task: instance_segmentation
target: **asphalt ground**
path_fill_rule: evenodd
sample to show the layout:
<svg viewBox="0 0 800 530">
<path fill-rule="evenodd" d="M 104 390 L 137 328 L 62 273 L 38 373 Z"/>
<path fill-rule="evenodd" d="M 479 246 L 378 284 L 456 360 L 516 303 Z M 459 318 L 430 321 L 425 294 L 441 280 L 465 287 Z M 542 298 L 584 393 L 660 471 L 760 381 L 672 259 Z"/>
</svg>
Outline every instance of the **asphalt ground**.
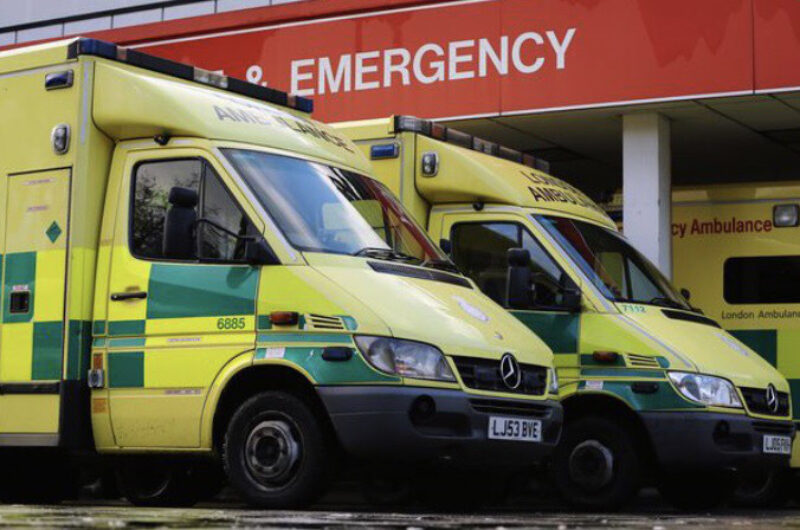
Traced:
<svg viewBox="0 0 800 530">
<path fill-rule="evenodd" d="M 580 514 L 557 510 L 535 511 L 491 511 L 475 513 L 405 512 L 321 508 L 316 510 L 296 511 L 260 511 L 220 505 L 188 509 L 152 508 L 138 508 L 119 503 L 96 505 L 77 504 L 56 506 L 33 506 L 11 505 L 0 506 L 0 528 L 86 528 L 99 529 L 148 528 L 272 528 L 333 529 L 346 528 L 411 529 L 468 527 L 486 529 L 541 528 L 562 530 L 598 528 L 687 529 L 733 529 L 800 528 L 800 510 L 763 512 L 747 511 L 724 511 L 708 514 L 695 514 L 665 513 L 643 509 L 631 513 L 611 514 Z"/>
</svg>

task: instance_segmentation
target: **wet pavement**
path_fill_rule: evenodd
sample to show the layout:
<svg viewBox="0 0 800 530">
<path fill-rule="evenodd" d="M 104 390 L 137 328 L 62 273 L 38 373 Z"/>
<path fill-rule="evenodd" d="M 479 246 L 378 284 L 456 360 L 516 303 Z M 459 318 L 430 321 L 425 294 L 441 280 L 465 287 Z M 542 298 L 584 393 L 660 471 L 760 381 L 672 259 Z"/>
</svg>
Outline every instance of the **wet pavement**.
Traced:
<svg viewBox="0 0 800 530">
<path fill-rule="evenodd" d="M 578 514 L 561 511 L 529 512 L 487 512 L 474 514 L 456 513 L 406 513 L 342 510 L 276 511 L 260 511 L 228 506 L 215 506 L 187 509 L 168 509 L 138 508 L 119 503 L 100 505 L 31 506 L 13 505 L 0 506 L 0 528 L 272 528 L 333 528 L 365 528 L 396 529 L 449 528 L 459 526 L 487 529 L 544 528 L 563 530 L 578 528 L 644 528 L 654 530 L 677 528 L 732 529 L 800 528 L 800 510 L 763 512 L 741 511 L 722 511 L 710 514 L 687 514 L 651 512 L 646 510 L 637 513 L 619 514 Z"/>
</svg>

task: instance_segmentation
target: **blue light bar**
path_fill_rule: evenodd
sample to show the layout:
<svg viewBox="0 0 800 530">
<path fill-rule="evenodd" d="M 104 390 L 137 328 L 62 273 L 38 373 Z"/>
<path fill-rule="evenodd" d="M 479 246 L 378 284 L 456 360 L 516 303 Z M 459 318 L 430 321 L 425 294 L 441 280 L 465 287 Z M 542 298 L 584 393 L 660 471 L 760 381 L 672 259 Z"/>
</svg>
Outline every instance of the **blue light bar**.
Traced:
<svg viewBox="0 0 800 530">
<path fill-rule="evenodd" d="M 196 82 L 230 92 L 309 113 L 313 112 L 313 101 L 307 98 L 291 95 L 275 89 L 254 84 L 235 78 L 219 74 L 178 62 L 122 47 L 112 43 L 90 38 L 77 38 L 68 46 L 67 59 L 74 59 L 81 55 L 91 55 L 120 62 L 182 79 Z"/>
<path fill-rule="evenodd" d="M 391 143 L 387 144 L 380 144 L 372 145 L 370 149 L 370 155 L 371 159 L 383 159 L 394 158 L 398 157 L 399 153 L 399 147 L 397 143 Z"/>
</svg>

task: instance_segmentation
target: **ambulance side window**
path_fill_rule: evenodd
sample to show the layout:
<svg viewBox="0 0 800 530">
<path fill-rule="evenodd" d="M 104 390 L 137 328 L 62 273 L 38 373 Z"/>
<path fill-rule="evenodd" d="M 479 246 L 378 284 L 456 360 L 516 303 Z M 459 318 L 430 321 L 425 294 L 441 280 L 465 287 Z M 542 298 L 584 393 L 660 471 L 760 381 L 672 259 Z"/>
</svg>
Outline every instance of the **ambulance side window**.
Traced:
<svg viewBox="0 0 800 530">
<path fill-rule="evenodd" d="M 455 264 L 468 276 L 473 279 L 482 291 L 498 303 L 507 307 L 507 295 L 508 249 L 513 248 L 523 248 L 528 250 L 531 256 L 530 268 L 532 281 L 536 288 L 534 303 L 536 307 L 557 307 L 560 303 L 561 290 L 559 282 L 562 272 L 559 267 L 529 232 L 521 224 L 506 222 L 494 222 L 490 223 L 457 223 L 451 229 L 452 256 Z"/>
<path fill-rule="evenodd" d="M 144 162 L 137 165 L 134 171 L 132 210 L 130 229 L 130 247 L 133 255 L 140 258 L 162 260 L 176 259 L 231 262 L 243 260 L 245 241 L 235 235 L 248 235 L 254 232 L 252 225 L 235 202 L 212 167 L 202 159 L 182 159 Z M 196 204 L 192 205 L 192 201 L 178 206 L 190 209 L 191 217 L 195 219 L 191 233 L 187 233 L 186 254 L 179 257 L 166 257 L 164 246 L 167 213 L 177 205 L 170 203 L 170 195 L 176 187 L 185 190 L 184 197 L 189 197 L 194 194 Z"/>
</svg>

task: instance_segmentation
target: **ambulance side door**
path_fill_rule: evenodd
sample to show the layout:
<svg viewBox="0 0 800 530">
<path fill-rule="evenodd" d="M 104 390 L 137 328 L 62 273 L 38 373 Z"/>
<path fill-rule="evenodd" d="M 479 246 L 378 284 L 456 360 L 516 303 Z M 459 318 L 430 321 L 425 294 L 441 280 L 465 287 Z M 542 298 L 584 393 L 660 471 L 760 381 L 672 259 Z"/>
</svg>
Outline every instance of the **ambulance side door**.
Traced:
<svg viewBox="0 0 800 530">
<path fill-rule="evenodd" d="M 114 234 L 107 297 L 107 378 L 110 414 L 116 446 L 123 448 L 158 447 L 194 448 L 199 446 L 203 405 L 214 377 L 231 358 L 255 348 L 255 303 L 258 287 L 259 269 L 244 262 L 245 237 L 262 232 L 234 194 L 235 185 L 211 156 L 199 149 L 176 148 L 130 152 L 125 163 Z"/>
</svg>

